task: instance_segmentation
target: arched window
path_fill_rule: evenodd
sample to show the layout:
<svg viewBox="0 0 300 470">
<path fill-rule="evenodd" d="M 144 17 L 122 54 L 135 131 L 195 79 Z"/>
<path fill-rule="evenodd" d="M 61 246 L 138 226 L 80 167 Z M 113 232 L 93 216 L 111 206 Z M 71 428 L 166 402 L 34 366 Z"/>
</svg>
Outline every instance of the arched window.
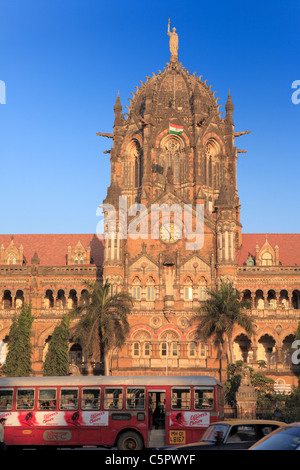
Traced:
<svg viewBox="0 0 300 470">
<path fill-rule="evenodd" d="M 161 356 L 167 356 L 168 348 L 167 342 L 162 342 L 160 346 L 160 350 Z"/>
<path fill-rule="evenodd" d="M 147 286 L 146 295 L 147 300 L 151 301 L 155 299 L 155 287 L 153 286 Z"/>
<path fill-rule="evenodd" d="M 177 357 L 179 354 L 179 347 L 178 342 L 173 342 L 171 346 L 171 355 L 175 357 Z"/>
<path fill-rule="evenodd" d="M 127 158 L 125 162 L 124 161 L 124 166 L 123 177 L 125 185 L 136 189 L 140 187 L 142 183 L 143 168 L 142 155 L 142 150 L 139 142 L 135 139 L 131 140 L 126 149 Z"/>
<path fill-rule="evenodd" d="M 139 342 L 135 342 L 133 345 L 133 356 L 137 357 L 140 356 L 140 344 Z"/>
<path fill-rule="evenodd" d="M 195 357 L 196 355 L 196 346 L 195 342 L 191 342 L 190 344 L 189 342 L 188 349 L 188 353 L 189 357 Z"/>
<path fill-rule="evenodd" d="M 77 293 L 75 289 L 71 289 L 69 294 L 68 301 L 68 308 L 73 308 L 77 306 L 78 300 Z"/>
<path fill-rule="evenodd" d="M 151 336 L 149 332 L 145 330 L 142 329 L 135 332 L 132 339 L 133 343 L 132 344 L 132 356 L 136 358 L 142 358 L 149 357 L 151 354 Z"/>
<path fill-rule="evenodd" d="M 81 365 L 82 363 L 82 349 L 80 345 L 81 344 L 76 343 L 72 345 L 69 351 L 69 360 L 70 364 Z"/>
<path fill-rule="evenodd" d="M 132 291 L 132 297 L 136 300 L 140 300 L 141 298 L 141 290 L 140 286 L 133 286 Z"/>
<path fill-rule="evenodd" d="M 272 254 L 268 252 L 264 252 L 261 258 L 261 262 L 262 266 L 270 266 L 274 263 L 273 262 Z"/>
<path fill-rule="evenodd" d="M 185 286 L 184 289 L 184 300 L 189 301 L 190 299 L 191 301 L 193 297 L 192 292 L 192 286 Z"/>
<path fill-rule="evenodd" d="M 168 183 L 172 183 L 176 184 L 185 182 L 188 177 L 188 163 L 184 153 L 184 142 L 182 138 L 178 135 L 170 134 L 163 138 L 160 144 L 161 149 L 162 149 L 157 166 L 162 169 L 162 172 Z"/>
<path fill-rule="evenodd" d="M 277 306 L 276 294 L 274 290 L 270 290 L 269 292 L 268 290 L 267 302 L 268 308 L 271 309 L 275 309 Z"/>
<path fill-rule="evenodd" d="M 4 309 L 8 309 L 12 308 L 12 298 L 11 291 L 7 290 L 4 291 L 3 302 L 3 307 Z"/>
<path fill-rule="evenodd" d="M 132 295 L 133 299 L 138 300 L 136 301 L 141 300 L 141 282 L 139 278 L 137 277 L 135 277 L 132 284 Z"/>
<path fill-rule="evenodd" d="M 146 300 L 149 301 L 154 301 L 155 299 L 155 282 L 153 278 L 151 277 L 147 280 L 146 287 Z"/>
<path fill-rule="evenodd" d="M 56 303 L 56 308 L 65 308 L 66 303 L 65 294 L 64 290 L 60 289 L 57 294 Z"/>
<path fill-rule="evenodd" d="M 193 282 L 191 278 L 189 277 L 187 277 L 184 283 L 184 289 L 183 293 L 184 299 L 185 301 L 189 301 L 193 300 Z"/>
<path fill-rule="evenodd" d="M 24 294 L 22 290 L 18 290 L 16 294 L 15 300 L 15 304 L 16 308 L 22 308 L 24 304 Z"/>
<path fill-rule="evenodd" d="M 293 309 L 299 309 L 300 301 L 300 294 L 299 290 L 294 290 L 292 293 L 292 303 Z"/>
<path fill-rule="evenodd" d="M 45 294 L 44 301 L 44 308 L 49 309 L 47 308 L 52 308 L 54 306 L 54 302 L 53 291 L 49 289 L 48 289 Z"/>
<path fill-rule="evenodd" d="M 204 184 L 209 185 L 207 186 L 218 188 L 220 183 L 220 171 L 218 159 L 218 155 L 220 152 L 220 147 L 215 139 L 209 139 L 205 145 L 204 154 L 205 155 L 204 162 Z"/>
<path fill-rule="evenodd" d="M 199 300 L 201 301 L 205 301 L 207 297 L 207 287 L 206 280 L 203 278 L 202 277 L 199 283 Z"/>
<path fill-rule="evenodd" d="M 151 355 L 151 344 L 149 342 L 145 342 L 144 345 L 144 356 L 147 357 Z"/>
</svg>

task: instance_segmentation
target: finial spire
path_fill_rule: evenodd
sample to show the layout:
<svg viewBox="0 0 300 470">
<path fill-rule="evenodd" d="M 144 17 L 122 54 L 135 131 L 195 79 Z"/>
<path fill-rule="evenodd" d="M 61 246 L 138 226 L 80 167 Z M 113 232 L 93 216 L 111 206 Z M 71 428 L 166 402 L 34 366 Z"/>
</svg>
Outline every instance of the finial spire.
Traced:
<svg viewBox="0 0 300 470">
<path fill-rule="evenodd" d="M 226 106 L 225 104 L 226 113 L 227 111 L 232 112 L 234 108 L 231 96 L 230 89 L 229 90 Z"/>
</svg>

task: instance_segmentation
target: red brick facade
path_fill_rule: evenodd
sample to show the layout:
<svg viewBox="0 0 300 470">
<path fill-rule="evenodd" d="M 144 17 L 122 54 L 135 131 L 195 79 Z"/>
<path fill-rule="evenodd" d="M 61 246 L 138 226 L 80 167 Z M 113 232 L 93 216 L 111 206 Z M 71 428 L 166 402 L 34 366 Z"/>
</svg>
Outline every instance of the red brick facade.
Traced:
<svg viewBox="0 0 300 470">
<path fill-rule="evenodd" d="M 123 114 L 119 95 L 115 104 L 115 118 L 113 134 L 98 133 L 112 139 L 111 157 L 111 183 L 104 203 L 116 208 L 116 225 L 113 229 L 107 217 L 105 240 L 95 235 L 30 235 L 0 236 L 0 345 L 3 359 L 13 313 L 25 302 L 31 303 L 35 317 L 32 340 L 34 345 L 34 371 L 40 375 L 48 340 L 62 315 L 77 302 L 84 288 L 83 280 L 110 279 L 113 293 L 123 289 L 136 298 L 129 320 L 131 328 L 126 345 L 113 353 L 111 364 L 112 374 L 208 374 L 219 378 L 217 352 L 213 344 L 194 341 L 199 317 L 196 310 L 205 300 L 208 290 L 217 287 L 221 281 L 230 281 L 252 301 L 251 315 L 255 323 L 256 335 L 250 338 L 238 326 L 234 333 L 234 348 L 236 359 L 242 359 L 256 368 L 260 360 L 266 361 L 268 374 L 283 386 L 297 384 L 297 365 L 291 363 L 292 345 L 300 316 L 300 234 L 242 234 L 236 165 L 239 151 L 234 140 L 242 134 L 235 131 L 233 120 L 234 107 L 229 93 L 227 101 L 225 118 L 220 115 L 217 99 L 206 82 L 189 73 L 174 55 L 163 71 L 147 79 L 133 95 L 127 116 Z M 172 208 L 170 223 L 162 212 L 153 218 L 153 207 L 162 208 L 163 203 Z M 189 239 L 188 224 L 204 239 Z M 170 123 L 184 129 L 178 134 L 170 133 Z M 84 359 L 73 350 L 72 360 L 79 363 Z M 202 225 L 196 225 L 201 218 Z"/>
</svg>

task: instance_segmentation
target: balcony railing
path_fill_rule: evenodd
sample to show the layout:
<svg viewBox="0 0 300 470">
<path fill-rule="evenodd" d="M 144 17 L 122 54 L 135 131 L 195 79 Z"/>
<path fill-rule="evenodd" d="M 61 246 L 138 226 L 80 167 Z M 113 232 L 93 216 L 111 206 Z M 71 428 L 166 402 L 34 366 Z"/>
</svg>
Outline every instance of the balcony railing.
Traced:
<svg viewBox="0 0 300 470">
<path fill-rule="evenodd" d="M 280 266 L 242 266 L 237 268 L 237 270 L 239 274 L 246 273 L 254 273 L 259 274 L 257 273 L 267 274 L 265 273 L 274 274 L 278 274 L 278 273 L 282 274 L 286 273 L 287 274 L 296 274 L 294 273 L 300 274 L 300 266 L 282 266 L 278 265 Z"/>
<path fill-rule="evenodd" d="M 266 308 L 264 309 L 254 309 L 248 310 L 249 315 L 253 317 L 264 318 L 276 317 L 277 318 L 291 318 L 296 319 L 294 320 L 300 319 L 300 309 L 294 309 L 288 308 L 290 309 L 274 308 Z"/>
</svg>

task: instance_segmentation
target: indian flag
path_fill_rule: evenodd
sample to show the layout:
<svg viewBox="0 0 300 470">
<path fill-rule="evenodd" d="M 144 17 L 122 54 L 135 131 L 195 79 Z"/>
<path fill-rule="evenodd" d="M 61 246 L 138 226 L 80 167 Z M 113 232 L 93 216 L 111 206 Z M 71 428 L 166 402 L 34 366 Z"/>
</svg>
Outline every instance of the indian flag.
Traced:
<svg viewBox="0 0 300 470">
<path fill-rule="evenodd" d="M 184 128 L 183 127 L 183 126 L 178 125 L 169 123 L 169 133 L 172 134 L 182 134 Z"/>
</svg>

